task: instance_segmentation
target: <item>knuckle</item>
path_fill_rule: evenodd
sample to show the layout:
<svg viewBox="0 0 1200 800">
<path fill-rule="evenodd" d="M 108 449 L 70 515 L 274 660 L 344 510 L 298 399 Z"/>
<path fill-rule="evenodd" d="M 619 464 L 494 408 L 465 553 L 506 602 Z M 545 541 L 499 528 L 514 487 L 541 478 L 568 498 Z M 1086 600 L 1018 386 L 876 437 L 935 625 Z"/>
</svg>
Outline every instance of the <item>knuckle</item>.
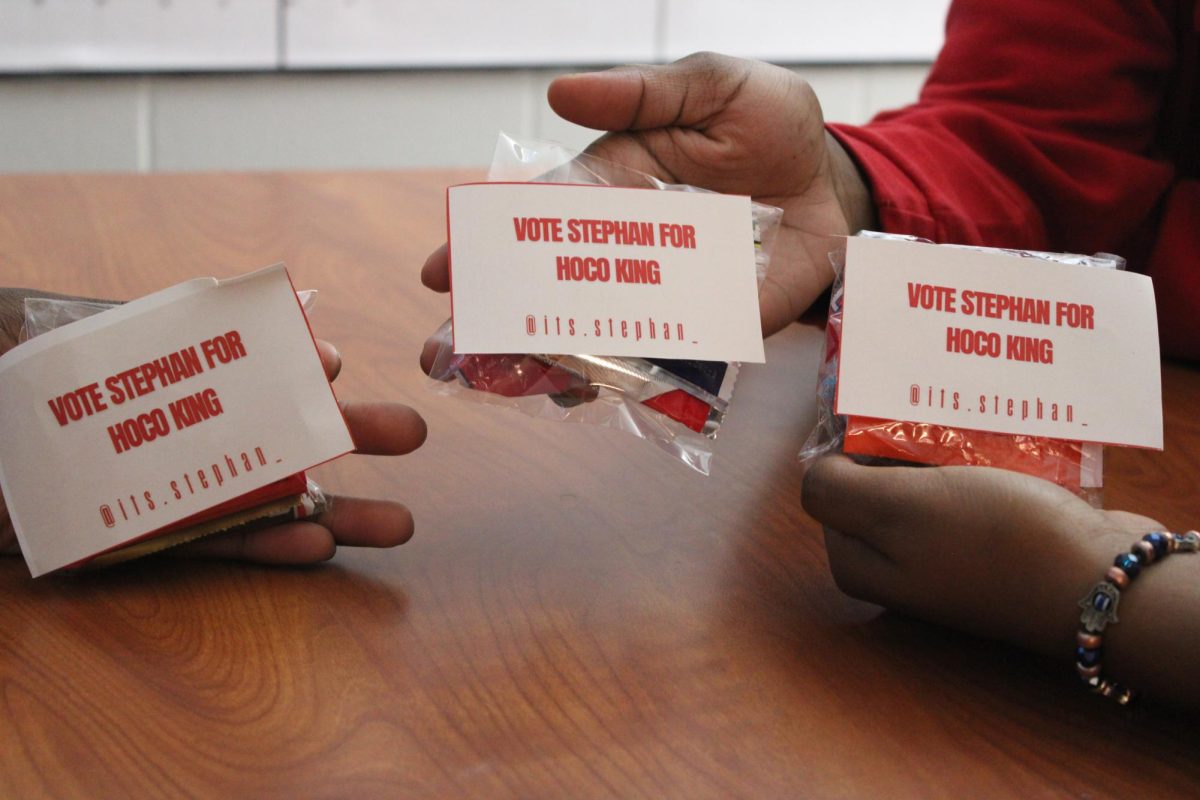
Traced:
<svg viewBox="0 0 1200 800">
<path fill-rule="evenodd" d="M 681 59 L 679 63 L 706 70 L 714 69 L 720 66 L 729 60 L 727 56 L 724 56 L 715 52 L 714 51 L 696 51 Z"/>
<path fill-rule="evenodd" d="M 705 85 L 720 87 L 739 80 L 740 70 L 736 68 L 739 60 L 729 56 L 710 51 L 699 51 L 686 56 L 677 63 L 681 66 L 686 67 L 688 72 Z"/>
</svg>

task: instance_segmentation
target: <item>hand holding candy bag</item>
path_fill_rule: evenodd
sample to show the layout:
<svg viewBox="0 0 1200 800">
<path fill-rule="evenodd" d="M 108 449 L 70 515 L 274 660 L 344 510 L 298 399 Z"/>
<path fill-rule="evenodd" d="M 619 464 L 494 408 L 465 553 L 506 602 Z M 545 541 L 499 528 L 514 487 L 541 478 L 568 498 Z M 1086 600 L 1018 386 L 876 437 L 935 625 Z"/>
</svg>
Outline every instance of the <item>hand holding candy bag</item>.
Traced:
<svg viewBox="0 0 1200 800">
<path fill-rule="evenodd" d="M 454 354 L 452 322 L 447 322 L 427 344 L 425 367 L 442 392 L 521 409 L 534 416 L 568 422 L 582 422 L 621 429 L 651 441 L 696 470 L 708 475 L 713 443 L 728 410 L 738 370 L 738 363 L 677 358 L 548 353 Z M 677 192 L 703 192 L 695 187 L 664 184 L 648 175 L 552 144 L 522 144 L 502 135 L 488 180 L 497 183 L 534 180 L 538 183 L 628 187 Z M 783 212 L 752 202 L 746 237 L 753 236 L 756 277 L 760 285 L 766 271 L 771 245 Z"/>
<path fill-rule="evenodd" d="M 844 308 L 845 274 L 845 251 L 830 254 L 837 274 L 831 293 L 826 332 L 826 351 L 819 372 L 818 423 L 801 453 L 802 460 L 809 460 L 826 452 L 838 450 L 867 459 L 946 466 L 953 465 L 993 466 L 1013 470 L 1052 481 L 1098 504 L 1102 477 L 1102 445 L 1073 439 L 990 431 L 930 422 L 878 418 L 856 415 L 840 416 L 833 410 L 837 394 Z M 1062 264 L 1112 270 L 1124 268 L 1124 260 L 1104 253 L 1093 256 L 971 248 L 979 252 L 1005 253 L 1048 262 L 1047 268 Z M 861 236 L 878 239 L 917 241 L 911 237 L 865 232 Z"/>
</svg>

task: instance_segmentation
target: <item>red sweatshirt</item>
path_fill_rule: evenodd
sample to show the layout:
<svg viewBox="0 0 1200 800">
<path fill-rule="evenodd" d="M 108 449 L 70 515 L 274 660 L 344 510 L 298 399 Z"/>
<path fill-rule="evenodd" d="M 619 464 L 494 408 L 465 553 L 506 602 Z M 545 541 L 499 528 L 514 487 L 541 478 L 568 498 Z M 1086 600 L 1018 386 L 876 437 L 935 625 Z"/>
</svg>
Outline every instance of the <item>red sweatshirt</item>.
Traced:
<svg viewBox="0 0 1200 800">
<path fill-rule="evenodd" d="M 957 0 L 948 12 L 946 42 L 915 105 L 881 114 L 865 126 L 829 126 L 869 177 L 883 230 L 918 235 L 937 241 L 1090 253 L 1102 251 L 1126 256 L 1130 267 L 1154 278 L 1163 355 L 1200 360 L 1200 5 L 1196 0 Z"/>
</svg>

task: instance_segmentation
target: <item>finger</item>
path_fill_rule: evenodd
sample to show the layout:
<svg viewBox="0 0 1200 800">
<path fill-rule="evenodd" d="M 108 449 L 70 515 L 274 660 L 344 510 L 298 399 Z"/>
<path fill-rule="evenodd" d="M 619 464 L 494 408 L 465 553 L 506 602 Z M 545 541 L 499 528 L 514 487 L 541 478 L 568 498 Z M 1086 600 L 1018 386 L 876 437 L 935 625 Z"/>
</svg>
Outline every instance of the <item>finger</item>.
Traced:
<svg viewBox="0 0 1200 800">
<path fill-rule="evenodd" d="M 453 375 L 448 367 L 448 363 L 438 364 L 438 355 L 443 352 L 448 358 L 451 354 L 453 339 L 453 327 L 449 320 L 428 338 L 424 345 L 420 359 L 420 365 L 425 374 L 440 380 L 447 380 Z"/>
<path fill-rule="evenodd" d="M 420 359 L 420 366 L 423 372 L 427 375 L 431 375 L 432 371 L 437 355 L 444 343 L 437 337 L 430 337 L 424 344 Z"/>
<path fill-rule="evenodd" d="M 414 410 L 402 404 L 383 402 L 347 402 L 340 405 L 358 453 L 374 455 L 402 455 L 417 449 L 427 438 L 427 426 L 422 417 Z"/>
<path fill-rule="evenodd" d="M 1104 516 L 1067 490 L 1048 481 L 1007 470 L 974 466 L 928 467 L 890 467 L 861 466 L 842 454 L 818 460 L 805 475 L 802 502 L 807 511 L 825 524 L 865 540 L 895 558 L 906 540 L 915 535 L 933 532 L 952 538 L 955 531 L 970 529 L 976 544 L 1009 535 L 1013 529 L 1039 529 L 1060 524 L 1064 530 L 1077 528 L 1083 518 L 1089 528 L 1097 526 Z M 1069 550 L 1075 544 L 1065 539 L 1057 544 Z"/>
<path fill-rule="evenodd" d="M 383 548 L 396 546 L 410 540 L 414 529 L 413 517 L 407 507 L 397 502 L 346 497 L 332 497 L 330 510 L 311 520 L 298 520 L 256 530 L 238 531 L 211 536 L 173 549 L 172 554 L 189 557 L 230 559 L 272 564 L 309 564 L 327 560 L 333 556 L 338 546 L 354 546 Z"/>
<path fill-rule="evenodd" d="M 316 517 L 314 521 L 330 531 L 337 546 L 348 546 L 383 548 L 398 546 L 409 540 L 414 533 L 414 522 L 411 512 L 405 505 L 394 501 L 337 496 L 331 499 L 329 510 Z"/>
<path fill-rule="evenodd" d="M 183 557 L 225 559 L 270 564 L 305 564 L 316 563 L 330 559 L 336 551 L 336 544 L 332 532 L 324 526 L 309 521 L 296 521 L 252 531 L 234 531 L 210 536 L 169 550 L 169 554 Z"/>
<path fill-rule="evenodd" d="M 894 525 L 897 518 L 908 514 L 911 489 L 906 472 L 926 472 L 922 469 L 898 467 L 890 468 L 862 466 L 839 454 L 820 458 L 807 469 L 802 486 L 802 505 L 809 514 L 828 527 L 855 536 L 876 537 L 880 530 Z"/>
<path fill-rule="evenodd" d="M 838 223 L 832 215 L 838 213 L 832 205 L 820 208 L 808 207 L 805 227 L 800 227 L 785 218 L 774 244 L 770 268 L 760 289 L 760 306 L 764 335 L 769 335 L 783 328 L 800 317 L 829 286 L 835 275 L 828 253 L 838 249 L 836 237 L 820 232 L 836 230 Z M 773 198 L 762 198 L 762 202 L 771 204 L 777 201 Z"/>
<path fill-rule="evenodd" d="M 554 80 L 548 90 L 548 101 L 553 110 L 564 119 L 586 127 L 604 131 L 641 130 L 670 126 L 691 127 L 699 126 L 734 97 L 753 69 L 753 62 L 709 53 L 699 53 L 665 66 L 626 66 L 599 72 L 565 75 Z"/>
<path fill-rule="evenodd" d="M 1080 502 L 1076 497 L 1048 482 L 1005 470 L 972 467 L 863 466 L 842 454 L 821 458 L 808 469 L 802 487 L 802 505 L 814 518 L 844 533 L 862 538 L 883 551 L 895 556 L 895 538 L 936 529 L 948 531 L 967 525 L 978 528 L 983 520 L 994 526 L 1018 524 L 1023 507 L 1039 504 L 1043 491 L 1065 495 L 1057 501 Z"/>
<path fill-rule="evenodd" d="M 887 549 L 887 542 L 880 543 L 881 533 L 891 524 L 889 504 L 895 502 L 894 498 L 880 496 L 879 487 L 866 487 L 861 483 L 876 476 L 843 455 L 832 455 L 820 459 L 807 469 L 802 486 L 802 504 L 808 513 L 823 524 L 827 554 L 831 572 L 839 589 L 855 598 L 875 602 L 885 597 L 896 577 L 896 564 Z M 878 473 L 894 473 L 891 469 L 875 468 Z M 870 494 L 870 500 L 865 500 L 862 496 Z M 880 517 L 887 521 L 880 525 Z"/>
<path fill-rule="evenodd" d="M 316 344 L 327 379 L 331 382 L 335 380 L 340 372 L 342 365 L 342 359 L 339 351 L 328 341 L 317 339 Z"/>
<path fill-rule="evenodd" d="M 438 292 L 444 293 L 450 291 L 450 281 L 448 247 L 445 243 L 428 256 L 422 268 L 421 275 L 422 282 L 426 287 Z"/>
<path fill-rule="evenodd" d="M 881 593 L 890 587 L 896 576 L 895 562 L 884 553 L 865 540 L 855 536 L 847 535 L 826 526 L 823 530 L 829 566 L 835 582 L 839 589 L 852 597 L 877 603 L 883 597 Z"/>
</svg>

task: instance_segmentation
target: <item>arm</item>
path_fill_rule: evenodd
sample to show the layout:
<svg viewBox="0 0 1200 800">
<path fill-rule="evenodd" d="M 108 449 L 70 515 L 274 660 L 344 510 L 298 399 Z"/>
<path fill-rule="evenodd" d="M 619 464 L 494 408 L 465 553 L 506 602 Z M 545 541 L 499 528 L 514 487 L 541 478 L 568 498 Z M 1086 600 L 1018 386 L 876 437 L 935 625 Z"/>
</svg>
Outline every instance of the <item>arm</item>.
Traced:
<svg viewBox="0 0 1200 800">
<path fill-rule="evenodd" d="M 1116 2 L 1013 0 L 1002 9 L 987 0 L 957 0 L 948 15 L 945 44 L 915 105 L 882 114 L 865 127 L 831 126 L 868 175 L 884 229 L 924 236 L 933 240 L 1040 249 L 1119 252 L 1149 219 L 1175 175 L 1169 159 L 1156 146 L 1166 87 L 1175 56 L 1174 3 L 1139 0 Z"/>
<path fill-rule="evenodd" d="M 831 456 L 816 462 L 805 476 L 802 500 L 807 511 L 826 526 L 826 545 L 835 581 L 850 595 L 941 624 L 1022 646 L 1067 661 L 1073 652 L 1080 611 L 1077 603 L 1104 574 L 1116 555 L 1126 550 L 1145 533 L 1163 529 L 1155 520 L 1124 512 L 1099 510 L 1053 484 L 1013 472 L 977 467 L 916 468 L 859 466 L 844 456 Z M 1200 689 L 1190 677 L 1200 655 L 1200 616 L 1178 612 L 1200 603 L 1200 554 L 1177 554 L 1147 568 L 1121 595 L 1119 621 L 1104 632 L 1104 674 L 1154 697 L 1200 709 Z"/>
<path fill-rule="evenodd" d="M 1015 0 L 1000 7 L 985 0 L 959 0 L 950 8 L 945 45 L 916 104 L 882 114 L 865 127 L 834 125 L 829 128 L 855 157 L 871 186 L 882 230 L 919 235 L 934 241 L 1081 252 L 1111 251 L 1127 257 L 1130 268 L 1154 277 L 1163 352 L 1169 356 L 1200 360 L 1200 326 L 1193 311 L 1200 306 L 1200 270 L 1195 267 L 1200 245 L 1200 152 L 1195 147 L 1200 125 L 1194 102 L 1200 91 L 1200 17 L 1193 3 L 1164 0 L 1042 2 L 1038 0 Z"/>
</svg>

